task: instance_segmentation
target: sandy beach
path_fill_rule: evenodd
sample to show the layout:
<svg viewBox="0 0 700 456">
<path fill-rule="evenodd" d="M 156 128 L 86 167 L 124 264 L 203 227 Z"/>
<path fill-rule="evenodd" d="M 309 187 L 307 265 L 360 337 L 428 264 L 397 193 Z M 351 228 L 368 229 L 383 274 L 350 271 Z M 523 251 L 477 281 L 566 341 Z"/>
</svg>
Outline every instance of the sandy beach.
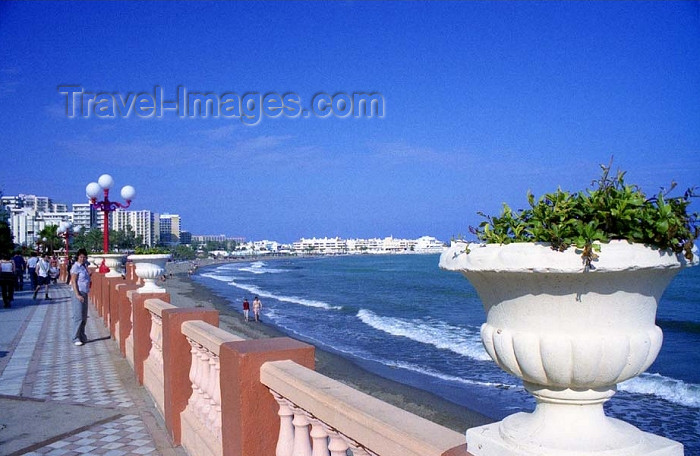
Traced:
<svg viewBox="0 0 700 456">
<path fill-rule="evenodd" d="M 366 371 L 354 363 L 342 357 L 316 348 L 316 371 L 327 376 L 403 409 L 459 432 L 465 432 L 468 428 L 494 421 L 481 414 L 441 398 L 428 392 L 392 381 Z M 168 263 L 168 278 L 164 285 L 171 297 L 171 304 L 180 307 L 203 307 L 217 309 L 220 314 L 220 327 L 241 337 L 252 339 L 287 336 L 266 323 L 246 322 L 241 312 L 232 310 L 227 300 L 190 279 L 187 273 L 190 263 Z M 199 268 L 216 263 L 225 262 L 210 260 L 199 260 Z"/>
</svg>

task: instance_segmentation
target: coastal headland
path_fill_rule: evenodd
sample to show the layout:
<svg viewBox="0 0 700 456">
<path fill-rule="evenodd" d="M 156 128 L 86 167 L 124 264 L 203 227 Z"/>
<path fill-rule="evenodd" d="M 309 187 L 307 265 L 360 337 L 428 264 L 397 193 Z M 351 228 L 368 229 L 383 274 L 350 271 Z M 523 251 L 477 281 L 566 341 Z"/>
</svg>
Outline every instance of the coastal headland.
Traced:
<svg viewBox="0 0 700 456">
<path fill-rule="evenodd" d="M 383 378 L 364 369 L 353 362 L 338 355 L 316 348 L 316 371 L 393 405 L 459 432 L 465 432 L 466 429 L 495 421 L 479 413 L 444 399 L 426 391 Z M 180 307 L 202 307 L 217 309 L 220 315 L 220 327 L 232 333 L 248 339 L 256 339 L 287 336 L 272 326 L 263 323 L 245 322 L 242 313 L 232 307 L 228 300 L 193 280 L 188 276 L 189 262 L 172 262 L 167 265 L 167 279 L 164 285 L 171 297 L 171 304 Z M 206 260 L 198 260 L 199 265 L 197 273 L 213 265 L 235 262 L 246 262 L 251 260 Z M 275 257 L 270 257 L 264 261 L 274 261 Z"/>
</svg>

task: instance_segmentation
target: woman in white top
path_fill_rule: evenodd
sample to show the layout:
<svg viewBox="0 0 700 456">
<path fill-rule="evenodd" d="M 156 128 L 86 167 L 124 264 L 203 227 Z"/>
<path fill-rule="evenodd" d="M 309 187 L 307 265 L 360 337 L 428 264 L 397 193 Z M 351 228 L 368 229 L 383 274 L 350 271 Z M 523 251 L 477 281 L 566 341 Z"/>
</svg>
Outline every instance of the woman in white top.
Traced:
<svg viewBox="0 0 700 456">
<path fill-rule="evenodd" d="M 4 308 L 9 308 L 14 297 L 15 279 L 15 267 L 14 263 L 10 258 L 9 254 L 3 254 L 0 261 L 0 285 L 2 289 L 2 297 L 4 305 Z"/>
<path fill-rule="evenodd" d="M 42 285 L 45 285 L 45 299 L 50 301 L 49 293 L 50 278 L 49 274 L 50 268 L 50 263 L 48 258 L 48 254 L 44 254 L 41 259 L 37 262 L 36 269 L 35 267 L 37 278 L 37 285 L 34 291 L 33 299 L 36 299 L 39 291 Z"/>
</svg>

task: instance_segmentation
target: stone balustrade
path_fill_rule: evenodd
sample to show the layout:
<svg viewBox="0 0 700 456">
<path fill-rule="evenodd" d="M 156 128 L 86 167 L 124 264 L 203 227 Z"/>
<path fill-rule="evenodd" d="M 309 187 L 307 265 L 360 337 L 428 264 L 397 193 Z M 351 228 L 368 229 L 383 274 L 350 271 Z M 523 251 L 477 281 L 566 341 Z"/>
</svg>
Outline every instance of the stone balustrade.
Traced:
<svg viewBox="0 0 700 456">
<path fill-rule="evenodd" d="M 186 408 L 182 413 L 182 444 L 192 455 L 223 455 L 221 425 L 221 400 L 220 369 L 220 346 L 226 342 L 245 340 L 241 338 L 202 321 L 189 321 L 182 324 L 182 331 L 191 346 L 191 364 L 189 377 L 191 382 L 192 392 Z"/>
<path fill-rule="evenodd" d="M 318 456 L 323 455 L 340 456 L 351 450 L 353 456 L 442 456 L 464 444 L 464 436 L 363 393 L 291 361 L 266 362 L 261 368 L 260 377 L 262 383 L 268 387 L 279 406 L 280 428 L 275 456 Z"/>
<path fill-rule="evenodd" d="M 151 329 L 150 333 L 151 347 L 148 356 L 144 361 L 144 386 L 148 389 L 154 400 L 159 411 L 164 415 L 164 386 L 163 382 L 164 376 L 164 369 L 162 345 L 163 334 L 162 319 L 163 310 L 176 308 L 175 306 L 159 299 L 147 299 L 144 304 L 145 308 L 149 311 L 151 318 Z"/>
<path fill-rule="evenodd" d="M 314 371 L 314 347 L 286 337 L 245 340 L 219 328 L 219 313 L 213 309 L 175 307 L 169 303 L 169 293 L 135 293 L 135 282 L 115 279 L 101 284 L 100 288 L 91 290 L 91 303 L 112 316 L 105 320 L 123 356 L 128 359 L 136 378 L 152 396 L 174 443 L 179 444 L 192 456 L 347 456 L 389 456 L 468 456 L 462 435 L 364 394 Z"/>
</svg>

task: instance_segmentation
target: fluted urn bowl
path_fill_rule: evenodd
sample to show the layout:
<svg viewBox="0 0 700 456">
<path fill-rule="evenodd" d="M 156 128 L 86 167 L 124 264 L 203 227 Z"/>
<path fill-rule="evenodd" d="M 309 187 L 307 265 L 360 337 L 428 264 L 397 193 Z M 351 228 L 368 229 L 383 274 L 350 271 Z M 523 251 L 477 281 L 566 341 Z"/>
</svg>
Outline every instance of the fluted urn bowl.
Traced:
<svg viewBox="0 0 700 456">
<path fill-rule="evenodd" d="M 123 264 L 126 259 L 126 254 L 99 254 L 100 262 L 103 258 L 106 266 L 111 270 L 105 274 L 105 277 L 121 277 L 123 272 Z M 99 268 L 99 262 L 98 265 Z"/>
<path fill-rule="evenodd" d="M 169 254 L 132 254 L 127 257 L 135 264 L 135 272 L 138 277 L 144 280 L 144 285 L 136 290 L 138 293 L 161 293 L 166 291 L 164 288 L 157 285 L 158 278 L 165 274 L 165 266 L 167 262 L 172 256 Z"/>
<path fill-rule="evenodd" d="M 597 259 L 586 269 L 579 249 L 571 248 L 559 253 L 545 244 L 517 243 L 505 245 L 455 243 L 440 258 L 440 268 L 461 272 L 475 287 L 488 315 L 480 331 L 484 347 L 494 361 L 504 370 L 522 379 L 526 390 L 535 396 L 537 404 L 534 413 L 517 413 L 496 424 L 470 429 L 467 433 L 468 450 L 476 456 L 493 455 L 626 456 L 647 454 L 662 455 L 683 455 L 682 445 L 664 438 L 645 433 L 622 421 L 606 417 L 602 405 L 616 392 L 616 384 L 639 375 L 652 364 L 659 352 L 663 338 L 661 329 L 655 324 L 656 308 L 663 292 L 680 268 L 697 264 L 697 253 L 692 262 L 678 254 L 624 241 L 601 244 Z"/>
</svg>

